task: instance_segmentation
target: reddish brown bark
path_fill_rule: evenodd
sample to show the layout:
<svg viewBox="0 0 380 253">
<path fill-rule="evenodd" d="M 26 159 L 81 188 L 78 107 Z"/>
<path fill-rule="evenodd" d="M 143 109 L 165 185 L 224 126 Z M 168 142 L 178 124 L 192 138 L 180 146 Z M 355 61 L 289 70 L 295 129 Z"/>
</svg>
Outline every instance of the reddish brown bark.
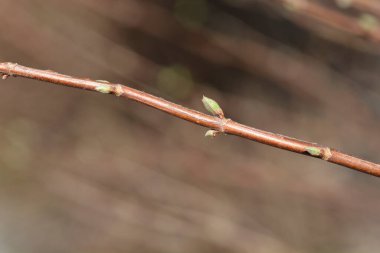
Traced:
<svg viewBox="0 0 380 253">
<path fill-rule="evenodd" d="M 380 165 L 378 164 L 363 160 L 320 145 L 257 129 L 232 121 L 233 120 L 208 115 L 176 104 L 135 89 L 119 84 L 76 78 L 69 76 L 46 70 L 40 70 L 27 67 L 12 63 L 0 63 L 0 73 L 2 73 L 4 79 L 10 76 L 18 76 L 76 88 L 114 94 L 123 97 L 139 102 L 165 112 L 169 114 L 196 124 L 224 133 L 238 136 L 275 147 L 302 154 L 318 158 L 375 176 L 380 177 Z"/>
</svg>

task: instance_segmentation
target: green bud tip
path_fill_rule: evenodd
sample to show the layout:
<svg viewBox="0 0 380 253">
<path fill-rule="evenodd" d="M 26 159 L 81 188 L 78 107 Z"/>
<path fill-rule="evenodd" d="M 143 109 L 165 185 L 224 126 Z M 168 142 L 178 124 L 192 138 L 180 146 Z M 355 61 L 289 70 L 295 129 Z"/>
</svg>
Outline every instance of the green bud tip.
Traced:
<svg viewBox="0 0 380 253">
<path fill-rule="evenodd" d="M 205 96 L 203 96 L 202 101 L 204 105 L 204 106 L 208 111 L 214 115 L 216 115 L 220 117 L 220 118 L 224 118 L 224 114 L 223 111 L 217 102 L 212 99 L 209 98 Z"/>
<path fill-rule="evenodd" d="M 107 85 L 100 85 L 96 87 L 95 90 L 101 93 L 107 94 L 111 92 L 111 86 Z"/>
<path fill-rule="evenodd" d="M 306 152 L 313 156 L 320 156 L 321 154 L 321 149 L 314 147 L 307 147 L 306 150 Z"/>
</svg>

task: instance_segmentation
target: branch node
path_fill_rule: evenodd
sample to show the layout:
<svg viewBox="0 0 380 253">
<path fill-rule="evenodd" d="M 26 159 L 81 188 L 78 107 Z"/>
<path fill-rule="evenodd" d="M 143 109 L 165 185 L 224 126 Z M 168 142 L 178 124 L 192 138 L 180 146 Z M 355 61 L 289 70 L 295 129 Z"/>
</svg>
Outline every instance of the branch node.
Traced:
<svg viewBox="0 0 380 253">
<path fill-rule="evenodd" d="M 322 155 L 322 159 L 326 161 L 330 161 L 328 160 L 332 157 L 332 153 L 330 148 L 327 147 L 322 149 L 323 150 Z"/>
<path fill-rule="evenodd" d="M 2 78 L 5 79 L 10 76 L 14 76 L 14 73 L 12 73 L 14 70 L 18 65 L 19 64 L 15 63 L 8 62 L 7 65 L 7 72 L 9 73 L 3 74 L 3 77 Z M 7 77 L 4 78 L 4 75 L 5 76 Z"/>
<path fill-rule="evenodd" d="M 117 96 L 120 96 L 124 94 L 124 90 L 122 85 L 118 84 L 115 86 L 114 94 Z"/>
<path fill-rule="evenodd" d="M 225 126 L 229 121 L 230 123 L 231 119 L 225 118 L 221 118 L 219 121 L 220 124 L 219 127 L 218 131 L 222 133 L 226 132 L 225 131 Z"/>
</svg>

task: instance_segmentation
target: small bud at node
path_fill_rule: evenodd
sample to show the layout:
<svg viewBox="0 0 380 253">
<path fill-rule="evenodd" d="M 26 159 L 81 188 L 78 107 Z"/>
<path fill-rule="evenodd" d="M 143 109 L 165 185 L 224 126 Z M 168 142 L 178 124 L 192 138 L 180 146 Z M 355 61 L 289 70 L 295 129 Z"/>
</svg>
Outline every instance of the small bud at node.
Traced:
<svg viewBox="0 0 380 253">
<path fill-rule="evenodd" d="M 211 113 L 216 116 L 221 117 L 219 118 L 224 118 L 224 113 L 223 111 L 219 105 L 216 101 L 207 97 L 203 96 L 203 97 L 202 101 L 206 109 Z"/>
<path fill-rule="evenodd" d="M 205 133 L 205 137 L 216 137 L 220 132 L 216 130 L 209 130 Z"/>
<path fill-rule="evenodd" d="M 100 85 L 96 87 L 95 90 L 101 93 L 107 94 L 111 92 L 111 86 L 107 85 Z"/>
</svg>

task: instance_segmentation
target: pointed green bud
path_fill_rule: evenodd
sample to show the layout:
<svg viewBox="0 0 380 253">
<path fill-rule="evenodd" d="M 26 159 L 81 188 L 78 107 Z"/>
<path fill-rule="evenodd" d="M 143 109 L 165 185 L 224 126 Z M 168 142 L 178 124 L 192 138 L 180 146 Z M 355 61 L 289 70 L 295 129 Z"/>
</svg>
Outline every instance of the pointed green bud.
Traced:
<svg viewBox="0 0 380 253">
<path fill-rule="evenodd" d="M 205 137 L 216 137 L 220 132 L 216 130 L 209 130 L 205 133 Z"/>
<path fill-rule="evenodd" d="M 99 92 L 107 94 L 111 92 L 111 86 L 107 85 L 100 85 L 96 87 L 95 90 Z"/>
<path fill-rule="evenodd" d="M 321 154 L 321 149 L 314 147 L 307 147 L 306 150 L 306 152 L 313 156 L 320 156 Z"/>
<path fill-rule="evenodd" d="M 217 102 L 212 99 L 211 99 L 207 97 L 203 96 L 202 103 L 203 101 L 204 106 L 208 111 L 214 115 L 221 117 L 219 118 L 224 118 L 224 114 L 223 111 Z"/>
</svg>

